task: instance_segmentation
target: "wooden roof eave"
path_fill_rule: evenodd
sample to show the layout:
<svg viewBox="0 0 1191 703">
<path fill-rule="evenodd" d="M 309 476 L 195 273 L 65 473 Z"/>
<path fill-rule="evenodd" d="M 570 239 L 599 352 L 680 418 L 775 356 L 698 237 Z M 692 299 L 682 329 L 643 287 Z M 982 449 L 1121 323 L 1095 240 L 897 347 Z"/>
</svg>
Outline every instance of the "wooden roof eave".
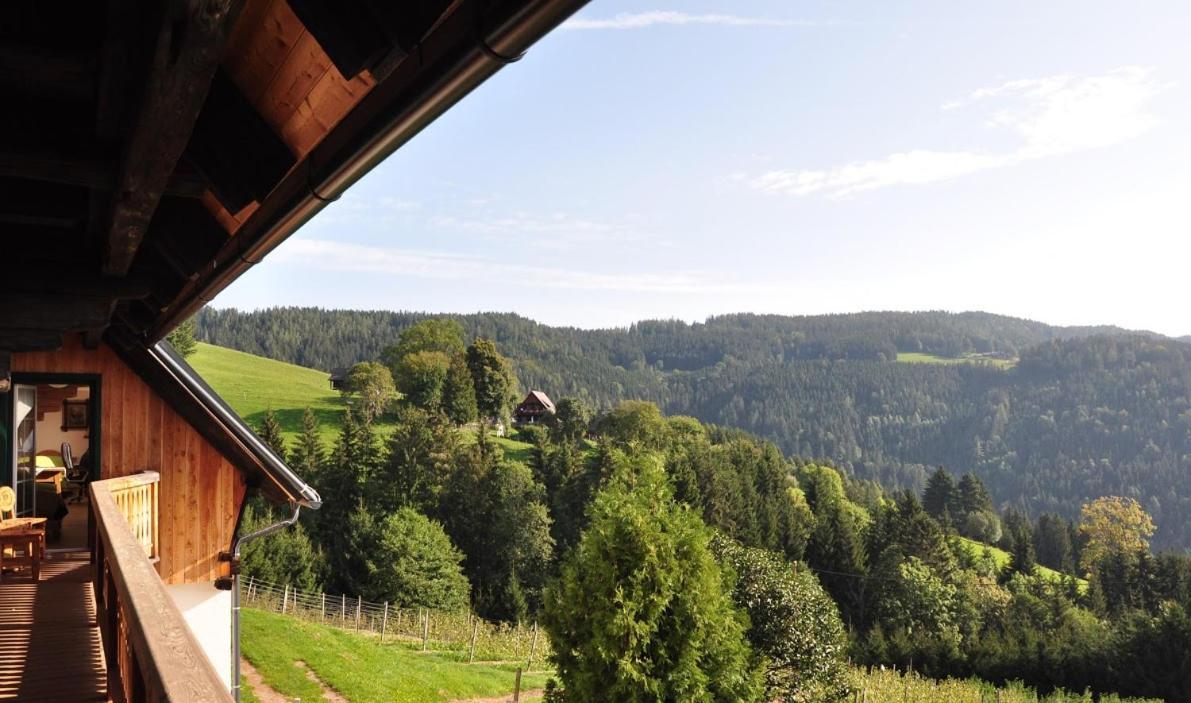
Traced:
<svg viewBox="0 0 1191 703">
<path fill-rule="evenodd" d="M 238 229 L 208 267 L 179 296 L 148 330 L 148 338 L 157 341 L 203 306 L 393 152 L 508 63 L 516 61 L 535 42 L 583 6 L 588 0 L 533 0 L 523 3 L 505 3 L 498 8 L 505 14 L 489 15 L 482 12 L 486 4 L 477 0 L 461 0 L 455 8 L 424 40 L 418 54 L 419 61 L 403 61 L 380 83 L 292 169 Z"/>
</svg>

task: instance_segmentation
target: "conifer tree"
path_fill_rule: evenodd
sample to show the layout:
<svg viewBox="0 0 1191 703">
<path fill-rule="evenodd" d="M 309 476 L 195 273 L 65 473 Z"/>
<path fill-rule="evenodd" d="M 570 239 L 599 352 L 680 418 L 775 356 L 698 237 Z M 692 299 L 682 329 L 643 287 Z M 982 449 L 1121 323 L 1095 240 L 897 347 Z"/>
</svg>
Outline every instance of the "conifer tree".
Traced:
<svg viewBox="0 0 1191 703">
<path fill-rule="evenodd" d="M 957 489 L 951 475 L 941 466 L 929 478 L 923 493 L 922 502 L 924 509 L 933 517 L 941 520 L 943 516 L 954 512 L 957 506 Z"/>
<path fill-rule="evenodd" d="M 266 411 L 261 423 L 259 438 L 284 461 L 287 459 L 287 450 L 286 443 L 282 434 L 282 428 L 271 406 Z"/>
<path fill-rule="evenodd" d="M 320 435 L 318 422 L 311 408 L 307 406 L 303 413 L 301 431 L 294 444 L 289 459 L 289 464 L 301 477 L 314 484 L 318 483 L 317 477 L 320 469 L 325 460 L 325 449 Z"/>
<path fill-rule="evenodd" d="M 1027 527 L 1018 526 L 1011 535 L 1012 545 L 1010 561 L 1006 568 L 1007 574 L 1020 573 L 1027 576 L 1034 575 L 1036 568 L 1035 554 L 1032 536 Z"/>
<path fill-rule="evenodd" d="M 679 506 L 672 498 L 659 460 L 645 458 L 622 466 L 610 487 L 597 497 L 590 509 L 591 521 L 576 548 L 562 564 L 561 575 L 548 590 L 542 621 L 553 645 L 559 675 L 568 700 L 637 703 L 660 701 L 702 701 L 708 703 L 745 703 L 759 700 L 763 694 L 759 669 L 744 636 L 744 618 L 734 609 L 721 572 L 710 552 L 708 531 L 693 512 Z"/>
</svg>

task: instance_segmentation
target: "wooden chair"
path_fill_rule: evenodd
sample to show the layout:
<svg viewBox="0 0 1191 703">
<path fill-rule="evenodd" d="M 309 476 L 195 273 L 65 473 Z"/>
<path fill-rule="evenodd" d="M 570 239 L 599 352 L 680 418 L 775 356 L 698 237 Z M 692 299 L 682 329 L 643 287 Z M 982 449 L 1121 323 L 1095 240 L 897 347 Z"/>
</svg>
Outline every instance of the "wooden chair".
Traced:
<svg viewBox="0 0 1191 703">
<path fill-rule="evenodd" d="M 5 569 L 29 568 L 34 581 L 40 581 L 40 561 L 45 558 L 45 518 L 15 518 L 16 493 L 11 487 L 3 486 L 0 490 L 0 581 L 2 581 Z"/>
</svg>

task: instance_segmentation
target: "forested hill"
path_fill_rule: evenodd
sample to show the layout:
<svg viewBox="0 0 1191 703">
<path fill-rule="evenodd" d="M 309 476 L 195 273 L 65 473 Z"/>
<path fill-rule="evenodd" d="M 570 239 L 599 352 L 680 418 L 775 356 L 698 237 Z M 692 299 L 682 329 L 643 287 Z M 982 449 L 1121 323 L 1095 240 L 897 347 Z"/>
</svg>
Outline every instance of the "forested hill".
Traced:
<svg viewBox="0 0 1191 703">
<path fill-rule="evenodd" d="M 988 313 L 869 313 L 804 317 L 729 315 L 694 324 L 671 321 L 645 321 L 626 329 L 593 331 L 545 326 L 512 314 L 455 315 L 469 335 L 492 338 L 513 361 L 521 384 L 559 397 L 576 396 L 599 408 L 630 397 L 655 401 L 671 414 L 690 414 L 706 422 L 739 427 L 774 440 L 790 455 L 829 459 L 858 476 L 877 479 L 887 486 L 920 487 L 935 465 L 979 473 L 996 496 L 1035 515 L 1052 510 L 1073 518 L 1084 501 L 1109 494 L 1136 497 L 1159 524 L 1154 547 L 1191 549 L 1191 374 L 1191 345 L 1146 333 L 1131 333 L 1115 327 L 1058 327 Z M 428 316 L 420 314 L 284 308 L 251 313 L 205 309 L 196 320 L 201 340 L 311 367 L 327 369 L 377 357 L 405 327 Z"/>
</svg>

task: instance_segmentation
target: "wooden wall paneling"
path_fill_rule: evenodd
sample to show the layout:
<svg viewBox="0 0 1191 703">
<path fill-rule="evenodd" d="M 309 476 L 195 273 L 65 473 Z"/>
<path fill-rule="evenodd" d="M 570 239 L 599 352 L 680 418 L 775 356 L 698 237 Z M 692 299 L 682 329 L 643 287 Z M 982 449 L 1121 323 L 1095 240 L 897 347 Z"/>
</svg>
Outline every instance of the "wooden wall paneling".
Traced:
<svg viewBox="0 0 1191 703">
<path fill-rule="evenodd" d="M 102 478 L 109 478 L 151 469 L 160 473 L 160 560 L 157 571 L 166 583 L 213 581 L 218 574 L 217 554 L 230 546 L 236 516 L 246 493 L 241 473 L 127 366 L 105 345 L 96 350 L 84 350 L 76 334 L 71 336 L 59 352 L 34 352 L 13 354 L 12 371 L 20 372 L 101 374 Z"/>
</svg>

